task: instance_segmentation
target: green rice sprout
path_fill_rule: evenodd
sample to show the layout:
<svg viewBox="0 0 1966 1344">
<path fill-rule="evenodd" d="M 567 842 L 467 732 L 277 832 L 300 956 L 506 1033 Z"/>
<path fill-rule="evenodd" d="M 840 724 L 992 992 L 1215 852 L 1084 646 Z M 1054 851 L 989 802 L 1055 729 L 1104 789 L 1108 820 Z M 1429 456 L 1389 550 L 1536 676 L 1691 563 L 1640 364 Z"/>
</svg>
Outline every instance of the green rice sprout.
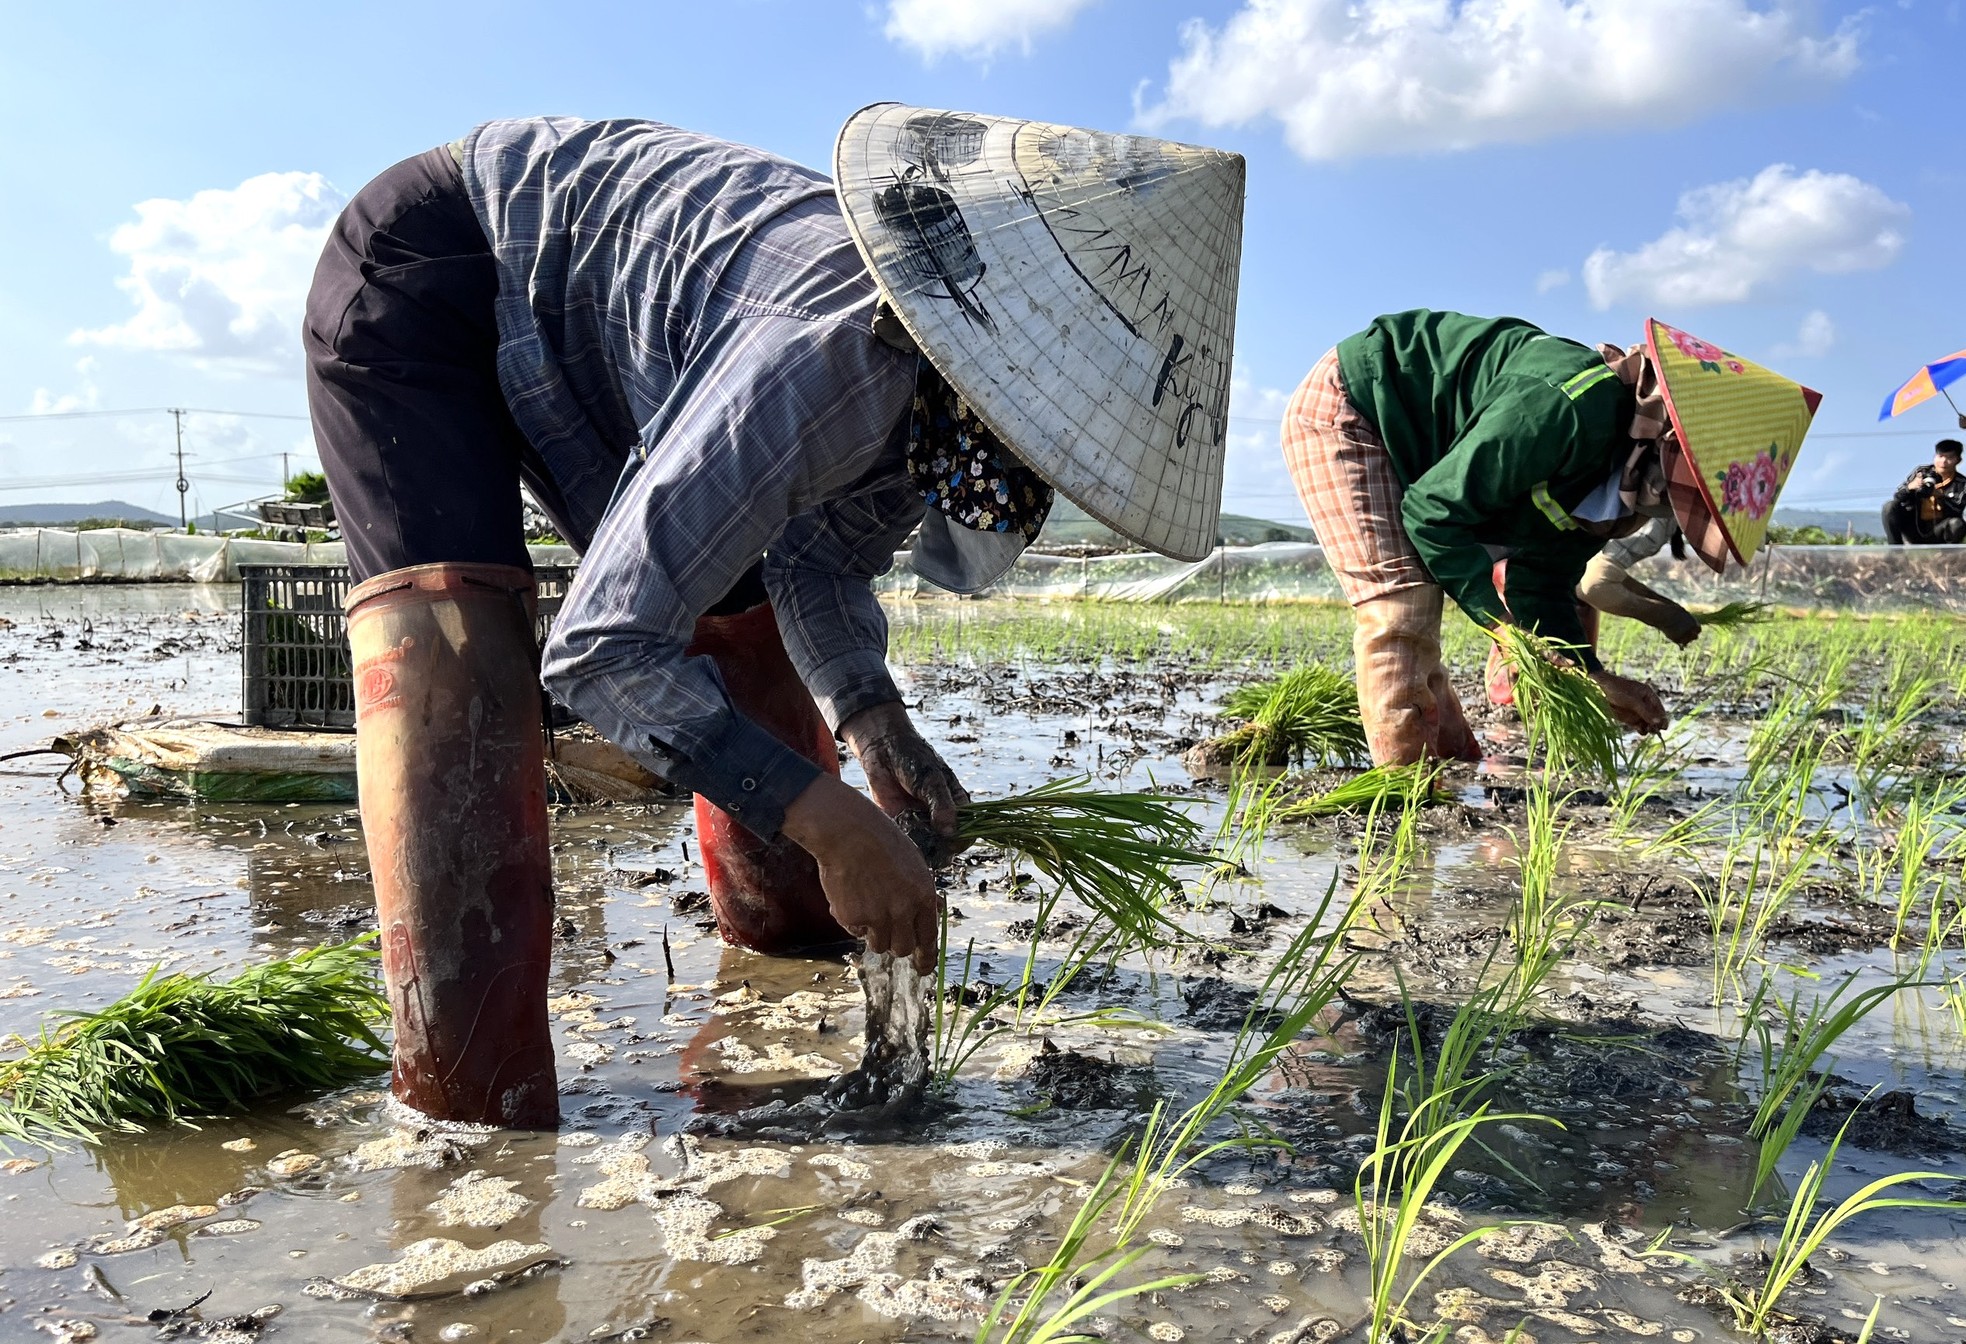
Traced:
<svg viewBox="0 0 1966 1344">
<path fill-rule="evenodd" d="M 1551 641 L 1514 625 L 1499 625 L 1489 632 L 1506 657 L 1515 676 L 1515 699 L 1533 748 L 1541 746 L 1547 771 L 1581 770 L 1609 783 L 1615 779 L 1621 727 L 1611 713 L 1603 691 Z"/>
<path fill-rule="evenodd" d="M 1691 613 L 1702 628 L 1718 629 L 1733 628 L 1759 623 L 1771 619 L 1767 614 L 1773 604 L 1767 602 L 1734 600 L 1709 611 Z"/>
<path fill-rule="evenodd" d="M 387 1050 L 375 1028 L 388 1019 L 388 1002 L 378 986 L 374 934 L 250 968 L 224 982 L 206 974 L 150 972 L 131 993 L 94 1013 L 63 1012 L 67 1020 L 0 1067 L 0 1146 L 10 1141 L 44 1143 L 63 1138 L 94 1142 L 105 1132 L 139 1132 L 152 1123 L 190 1124 L 194 1118 L 233 1114 L 275 1095 L 329 1090 L 372 1075 L 387 1065 Z"/>
<path fill-rule="evenodd" d="M 1785 1001 L 1774 996 L 1766 977 L 1743 1012 L 1760 1050 L 1760 1095 L 1757 1111 L 1747 1129 L 1748 1137 L 1759 1140 L 1755 1181 L 1748 1198 L 1749 1206 L 1774 1174 L 1776 1166 L 1827 1087 L 1834 1059 L 1822 1062 L 1837 1040 L 1875 1009 L 1901 992 L 1940 983 L 1909 976 L 1863 990 L 1844 1002 L 1844 995 L 1856 985 L 1860 974 L 1852 972 L 1826 997 L 1817 997 L 1803 1010 L 1799 988 Z M 1769 1012 L 1783 1021 L 1778 1045 Z"/>
<path fill-rule="evenodd" d="M 1147 946 L 1162 945 L 1184 934 L 1165 907 L 1182 889 L 1181 869 L 1214 867 L 1215 856 L 1201 847 L 1201 827 L 1173 796 L 1153 793 L 1116 793 L 1089 788 L 1084 778 L 1051 782 L 1019 794 L 964 804 L 958 816 L 958 837 L 1019 854 L 1059 887 Z"/>
<path fill-rule="evenodd" d="M 1405 765 L 1375 767 L 1343 781 L 1323 793 L 1291 803 L 1279 809 L 1279 819 L 1298 820 L 1395 808 L 1421 807 L 1451 801 L 1453 794 L 1441 784 L 1443 768 L 1438 762 L 1424 761 Z"/>
<path fill-rule="evenodd" d="M 1821 1159 L 1810 1164 L 1795 1192 L 1778 1239 L 1766 1251 L 1767 1270 L 1761 1282 L 1752 1285 L 1730 1280 L 1716 1286 L 1734 1315 L 1736 1328 L 1763 1339 L 1771 1325 L 1780 1323 L 1779 1303 L 1791 1288 L 1808 1276 L 1810 1259 L 1821 1252 L 1826 1242 L 1846 1224 L 1863 1215 L 1886 1209 L 1929 1209 L 1955 1211 L 1966 1209 L 1966 1201 L 1890 1196 L 1892 1189 L 1919 1182 L 1958 1182 L 1958 1175 L 1928 1171 L 1910 1171 L 1875 1179 L 1811 1221 L 1854 1115 L 1853 1111 Z M 1705 1262 L 1685 1253 L 1656 1248 L 1647 1254 L 1705 1268 Z"/>
<path fill-rule="evenodd" d="M 1241 766 L 1295 761 L 1301 764 L 1361 766 L 1370 760 L 1357 692 L 1352 677 L 1321 664 L 1311 664 L 1291 670 L 1273 681 L 1245 685 L 1232 692 L 1221 705 L 1224 717 L 1241 721 L 1244 726 L 1222 740 L 1226 746 L 1233 744 L 1234 758 Z"/>
<path fill-rule="evenodd" d="M 1397 1036 L 1378 1119 L 1374 1148 L 1362 1161 L 1353 1190 L 1369 1273 L 1370 1325 L 1363 1338 L 1377 1342 L 1406 1337 L 1432 1340 L 1442 1333 L 1426 1331 L 1412 1314 L 1413 1299 L 1425 1282 L 1455 1253 L 1502 1230 L 1508 1223 L 1484 1225 L 1463 1233 L 1415 1269 L 1408 1266 L 1409 1249 L 1422 1212 L 1442 1179 L 1455 1167 L 1460 1150 L 1485 1126 L 1504 1123 L 1562 1125 L 1552 1118 L 1532 1113 L 1494 1114 L 1485 1101 L 1467 1108 L 1470 1096 L 1485 1080 L 1477 1079 L 1440 1089 L 1428 1086 L 1425 1069 L 1421 1067 L 1414 1087 L 1403 1094 L 1395 1083 L 1403 1053 Z M 1405 1122 L 1395 1122 L 1398 1099 L 1408 1104 Z M 1417 1038 L 1413 1046 L 1413 1064 L 1421 1065 Z"/>
</svg>

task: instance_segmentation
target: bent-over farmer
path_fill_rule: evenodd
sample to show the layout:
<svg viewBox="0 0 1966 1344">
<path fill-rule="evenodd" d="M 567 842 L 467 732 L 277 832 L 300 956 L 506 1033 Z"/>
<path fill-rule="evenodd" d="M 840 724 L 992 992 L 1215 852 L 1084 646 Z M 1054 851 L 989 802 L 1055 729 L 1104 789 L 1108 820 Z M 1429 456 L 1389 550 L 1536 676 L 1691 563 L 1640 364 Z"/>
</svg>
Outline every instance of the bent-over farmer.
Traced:
<svg viewBox="0 0 1966 1344">
<path fill-rule="evenodd" d="M 1282 431 L 1284 457 L 1330 564 L 1357 618 L 1354 646 L 1362 712 L 1375 764 L 1407 763 L 1426 757 L 1479 759 L 1481 753 L 1440 659 L 1440 623 L 1446 596 L 1485 629 L 1511 621 L 1569 647 L 1601 688 L 1618 720 L 1644 733 L 1664 728 L 1668 715 L 1653 687 L 1604 669 L 1591 646 L 1577 600 L 1578 583 L 1606 540 L 1636 533 L 1649 519 L 1674 517 L 1699 556 L 1718 573 L 1729 555 L 1744 566 L 1758 546 L 1819 399 L 1818 394 L 1654 319 L 1641 345 L 1592 347 L 1550 335 L 1524 320 L 1416 310 L 1383 316 L 1324 355 L 1292 397 Z M 1491 570 L 1507 560 L 1506 597 Z"/>
<path fill-rule="evenodd" d="M 1136 137 L 883 104 L 858 112 L 840 133 L 834 181 L 770 154 L 649 121 L 496 121 L 388 170 L 354 196 L 331 233 L 308 302 L 305 336 L 312 417 L 357 586 L 348 598 L 357 690 L 360 789 L 395 1029 L 394 1091 L 408 1104 L 443 1119 L 542 1127 L 558 1119 L 546 1000 L 552 902 L 532 573 L 521 527 L 521 483 L 583 557 L 542 657 L 545 687 L 600 732 L 759 842 L 795 844 L 814 860 L 823 908 L 738 932 L 755 947 L 780 951 L 850 935 L 926 966 L 936 953 L 939 908 L 929 869 L 888 814 L 916 808 L 949 836 L 964 789 L 910 720 L 884 662 L 886 622 L 869 585 L 916 527 L 915 572 L 959 593 L 992 584 L 1038 532 L 1056 488 L 1137 542 L 1189 559 L 1208 551 L 1218 508 L 1244 177 L 1239 157 Z M 865 768 L 873 801 L 837 778 L 833 731 Z"/>
</svg>

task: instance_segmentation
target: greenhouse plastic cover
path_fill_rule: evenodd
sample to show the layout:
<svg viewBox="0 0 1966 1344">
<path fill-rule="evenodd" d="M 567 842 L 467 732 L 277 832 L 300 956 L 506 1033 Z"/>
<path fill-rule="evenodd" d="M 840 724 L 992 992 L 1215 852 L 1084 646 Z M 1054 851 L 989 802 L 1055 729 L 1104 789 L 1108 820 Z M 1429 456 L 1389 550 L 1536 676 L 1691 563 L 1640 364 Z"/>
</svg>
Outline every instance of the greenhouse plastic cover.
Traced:
<svg viewBox="0 0 1966 1344">
<path fill-rule="evenodd" d="M 1633 570 L 1634 577 L 1689 606 L 1715 606 L 1734 600 L 1766 601 L 1781 607 L 1869 612 L 1936 610 L 1966 615 L 1966 546 L 1903 547 L 1897 546 L 1766 546 L 1747 570 L 1731 566 L 1725 575 L 1715 575 L 1695 558 L 1677 562 L 1664 553 Z M 1081 558 L 1027 553 L 998 584 L 978 596 L 1052 599 L 1081 598 L 1127 601 L 1234 601 L 1343 600 L 1335 578 L 1316 544 L 1288 542 L 1220 549 L 1202 562 L 1185 563 L 1146 553 Z M 910 572 L 905 551 L 876 587 L 898 597 L 931 597 L 945 595 Z"/>
<path fill-rule="evenodd" d="M 299 543 L 114 528 L 73 531 L 58 529 L 16 529 L 0 531 L 0 580 L 238 582 L 241 564 L 345 564 L 345 552 L 341 543 Z M 570 564 L 577 558 L 570 546 L 536 546 L 530 548 L 535 564 Z"/>
<path fill-rule="evenodd" d="M 1767 546 L 1746 571 L 1733 567 L 1716 577 L 1696 560 L 1675 561 L 1664 553 L 1638 567 L 1634 576 L 1688 605 L 1716 605 L 1732 600 L 1759 600 L 1790 608 L 1868 611 L 1938 610 L 1966 615 L 1966 546 Z M 1084 557 L 1028 553 L 981 597 L 1139 601 L 1339 601 L 1342 595 L 1318 545 L 1280 542 L 1220 549 L 1203 561 L 1187 563 L 1147 553 Z M 18 529 L 0 532 L 0 580 L 237 582 L 240 564 L 343 564 L 341 543 L 293 543 L 119 529 Z M 912 573 L 905 550 L 875 589 L 897 599 L 949 596 Z M 578 559 L 570 546 L 531 546 L 535 564 L 572 564 Z"/>
</svg>

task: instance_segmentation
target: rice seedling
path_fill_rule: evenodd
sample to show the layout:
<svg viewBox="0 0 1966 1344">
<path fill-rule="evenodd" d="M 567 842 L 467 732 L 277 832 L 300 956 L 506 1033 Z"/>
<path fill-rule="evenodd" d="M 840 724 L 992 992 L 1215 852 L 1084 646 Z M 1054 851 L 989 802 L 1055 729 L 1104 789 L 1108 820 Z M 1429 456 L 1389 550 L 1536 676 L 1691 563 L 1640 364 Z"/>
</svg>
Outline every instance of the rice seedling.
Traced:
<svg viewBox="0 0 1966 1344">
<path fill-rule="evenodd" d="M 1681 712 L 1670 732 L 1631 738 L 1621 754 L 1621 763 L 1611 801 L 1611 838 L 1628 838 L 1635 832 L 1640 814 L 1663 795 L 1683 771 L 1701 711 L 1697 708 Z"/>
<path fill-rule="evenodd" d="M 1441 784 L 1443 770 L 1439 762 L 1423 761 L 1407 765 L 1374 767 L 1343 781 L 1316 796 L 1280 805 L 1276 814 L 1280 820 L 1301 820 L 1394 807 L 1425 806 L 1452 801 L 1453 794 Z"/>
<path fill-rule="evenodd" d="M 1734 629 L 1770 620 L 1768 613 L 1773 604 L 1767 602 L 1734 600 L 1728 602 L 1717 608 L 1691 613 L 1703 629 Z"/>
<path fill-rule="evenodd" d="M 1142 1131 L 1126 1198 L 1116 1225 L 1121 1238 L 1130 1237 L 1161 1195 L 1181 1181 L 1192 1168 L 1228 1149 L 1270 1145 L 1276 1141 L 1242 1132 L 1210 1142 L 1207 1132 L 1273 1069 L 1277 1059 L 1327 1009 L 1358 962 L 1356 955 L 1342 955 L 1343 940 L 1362 907 L 1355 896 L 1338 908 L 1335 875 L 1308 923 L 1278 957 L 1254 999 L 1229 1050 L 1226 1068 L 1208 1093 L 1170 1124 L 1165 1124 L 1165 1107 L 1157 1106 Z"/>
<path fill-rule="evenodd" d="M 1746 1200 L 1750 1208 L 1825 1089 L 1834 1061 L 1822 1062 L 1834 1043 L 1878 1006 L 1894 998 L 1902 990 L 1922 987 L 1929 982 L 1909 977 L 1866 989 L 1844 1001 L 1844 996 L 1859 980 L 1853 971 L 1826 997 L 1814 997 L 1804 1012 L 1799 988 L 1786 1001 L 1773 997 L 1766 976 L 1743 1012 L 1760 1050 L 1760 1097 L 1747 1134 L 1760 1141 L 1755 1178 Z M 1779 1039 L 1769 1018 L 1770 1014 L 1781 1017 Z"/>
<path fill-rule="evenodd" d="M 1812 1220 L 1845 1136 L 1855 1115 L 1843 1125 L 1822 1158 L 1811 1164 L 1798 1184 L 1775 1244 L 1763 1248 L 1768 1267 L 1760 1283 L 1751 1285 L 1731 1280 L 1715 1285 L 1733 1315 L 1736 1327 L 1760 1339 L 1779 1318 L 1779 1304 L 1790 1289 L 1807 1276 L 1808 1262 L 1838 1230 L 1859 1217 L 1886 1209 L 1929 1209 L 1953 1211 L 1966 1209 L 1966 1201 L 1895 1196 L 1886 1193 L 1919 1182 L 1956 1182 L 1958 1176 L 1928 1171 L 1906 1172 L 1875 1179 Z M 1673 1259 L 1704 1269 L 1707 1265 L 1694 1256 L 1655 1248 L 1650 1255 Z"/>
<path fill-rule="evenodd" d="M 1501 625 L 1490 632 L 1507 659 L 1515 677 L 1515 699 L 1527 732 L 1532 756 L 1540 747 L 1546 771 L 1581 770 L 1609 783 L 1617 774 L 1617 746 L 1622 732 L 1597 684 L 1549 641 L 1517 626 Z"/>
<path fill-rule="evenodd" d="M 1526 999 L 1580 938 L 1597 903 L 1565 898 L 1555 887 L 1562 844 L 1569 828 L 1556 821 L 1561 802 L 1549 788 L 1532 782 L 1525 799 L 1525 821 L 1522 831 L 1511 831 L 1518 850 L 1519 891 L 1504 927 L 1516 951 L 1517 965 L 1511 976 Z"/>
<path fill-rule="evenodd" d="M 1418 791 L 1431 785 L 1417 774 L 1411 781 L 1411 791 L 1404 797 L 1380 797 L 1367 811 L 1356 844 L 1356 878 L 1353 889 L 1355 900 L 1363 907 L 1388 898 L 1398 890 L 1421 850 L 1417 827 L 1421 812 Z M 1399 813 L 1384 844 L 1380 842 L 1385 813 L 1390 807 Z"/>
<path fill-rule="evenodd" d="M 1328 1007 L 1356 960 L 1338 952 L 1356 907 L 1348 904 L 1331 924 L 1336 886 L 1334 878 L 1309 924 L 1280 955 L 1249 1010 L 1230 1050 L 1228 1066 L 1208 1094 L 1169 1125 L 1164 1104 L 1157 1105 L 1139 1134 L 1129 1138 L 1087 1195 L 1048 1262 L 1008 1282 L 975 1337 L 977 1344 L 1062 1344 L 1094 1338 L 1073 1328 L 1086 1318 L 1130 1298 L 1199 1281 L 1194 1274 L 1164 1276 L 1135 1284 L 1115 1284 L 1150 1248 L 1134 1245 L 1135 1234 L 1162 1194 L 1178 1185 L 1193 1167 L 1229 1149 L 1271 1145 L 1282 1142 L 1244 1130 L 1213 1140 L 1208 1134 L 1273 1067 L 1278 1056 Z M 1110 1212 L 1113 1216 L 1112 1240 L 1102 1251 L 1090 1251 L 1094 1236 Z"/>
<path fill-rule="evenodd" d="M 1714 880 L 1699 887 L 1699 896 L 1707 915 L 1712 945 L 1712 1002 L 1718 1007 L 1730 993 L 1738 995 L 1747 968 L 1760 960 L 1771 929 L 1798 892 L 1822 853 L 1812 848 L 1793 862 L 1783 862 L 1770 853 L 1770 845 L 1758 838 L 1749 849 L 1730 841 Z"/>
<path fill-rule="evenodd" d="M 1186 935 L 1167 910 L 1168 902 L 1183 889 L 1179 870 L 1214 866 L 1216 856 L 1199 848 L 1201 826 L 1170 796 L 1148 793 L 1113 793 L 1087 788 L 1085 779 L 1056 780 L 1016 795 L 970 802 L 959 811 L 958 832 L 961 839 L 983 843 L 1022 856 L 1061 891 L 1070 893 L 1143 947 L 1161 946 Z"/>
<path fill-rule="evenodd" d="M 105 1132 L 136 1132 L 155 1122 L 188 1124 L 197 1118 L 236 1113 L 274 1095 L 331 1089 L 370 1075 L 387 1065 L 386 1048 L 375 1030 L 389 1012 L 375 975 L 379 957 L 371 936 L 251 967 L 225 982 L 206 974 L 150 972 L 130 994 L 95 1012 L 63 1012 L 64 1023 L 43 1033 L 20 1056 L 0 1063 L 0 1141 L 46 1142 L 60 1137 L 92 1142 Z"/>
<path fill-rule="evenodd" d="M 1321 766 L 1363 766 L 1369 758 L 1356 687 L 1351 676 L 1318 663 L 1292 669 L 1271 682 L 1242 685 L 1223 700 L 1222 716 L 1239 721 L 1244 725 L 1220 740 L 1241 768 L 1288 762 Z"/>
<path fill-rule="evenodd" d="M 1460 1150 L 1486 1125 L 1510 1122 L 1561 1124 L 1548 1117 L 1531 1114 L 1490 1114 L 1487 1101 L 1465 1109 L 1466 1095 L 1484 1081 L 1478 1079 L 1441 1089 L 1415 1087 L 1405 1094 L 1407 1115 L 1395 1129 L 1396 1100 L 1401 1094 L 1395 1083 L 1402 1051 L 1396 1044 L 1378 1117 L 1374 1147 L 1361 1164 L 1353 1190 L 1368 1267 L 1369 1327 L 1363 1338 L 1376 1343 L 1402 1337 L 1436 1338 L 1414 1319 L 1411 1309 L 1414 1295 L 1451 1255 L 1508 1225 L 1500 1223 L 1470 1229 L 1409 1273 L 1408 1249 L 1421 1214 L 1442 1177 L 1453 1169 Z M 1418 1026 L 1409 1015 L 1415 1064 L 1420 1062 Z"/>
<path fill-rule="evenodd" d="M 1958 786 L 1940 786 L 1936 790 L 1915 789 L 1905 803 L 1903 817 L 1897 829 L 1893 850 L 1899 885 L 1891 941 L 1894 948 L 1901 944 L 1906 924 L 1922 890 L 1925 871 L 1929 860 L 1940 839 L 1937 819 L 1950 815 L 1952 806 L 1960 799 Z"/>
<path fill-rule="evenodd" d="M 1206 1276 L 1195 1274 L 1164 1275 L 1138 1283 L 1115 1286 L 1115 1282 L 1154 1247 L 1133 1245 L 1124 1237 L 1095 1254 L 1088 1247 L 1110 1207 L 1130 1189 L 1120 1181 L 1129 1156 L 1125 1148 L 1110 1162 L 1076 1212 L 1049 1261 L 1040 1267 L 1022 1272 L 1006 1283 L 974 1337 L 975 1344 L 1081 1344 L 1098 1339 L 1075 1328 L 1080 1322 L 1119 1303 L 1146 1294 L 1191 1285 Z M 1051 1306 L 1062 1290 L 1067 1293 L 1063 1301 Z"/>
</svg>

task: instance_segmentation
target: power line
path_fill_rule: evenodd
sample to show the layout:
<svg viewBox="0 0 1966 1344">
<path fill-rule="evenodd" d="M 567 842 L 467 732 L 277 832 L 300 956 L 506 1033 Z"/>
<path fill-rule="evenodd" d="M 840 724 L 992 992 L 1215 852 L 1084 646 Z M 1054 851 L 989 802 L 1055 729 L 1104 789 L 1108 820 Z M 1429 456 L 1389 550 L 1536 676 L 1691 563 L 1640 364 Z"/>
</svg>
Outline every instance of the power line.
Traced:
<svg viewBox="0 0 1966 1344">
<path fill-rule="evenodd" d="M 197 414 L 301 422 L 309 422 L 310 416 L 295 414 L 197 408 L 150 407 L 107 410 L 91 410 L 33 413 L 0 416 L 0 422 L 6 423 L 69 419 L 121 417 L 160 414 Z"/>
</svg>

